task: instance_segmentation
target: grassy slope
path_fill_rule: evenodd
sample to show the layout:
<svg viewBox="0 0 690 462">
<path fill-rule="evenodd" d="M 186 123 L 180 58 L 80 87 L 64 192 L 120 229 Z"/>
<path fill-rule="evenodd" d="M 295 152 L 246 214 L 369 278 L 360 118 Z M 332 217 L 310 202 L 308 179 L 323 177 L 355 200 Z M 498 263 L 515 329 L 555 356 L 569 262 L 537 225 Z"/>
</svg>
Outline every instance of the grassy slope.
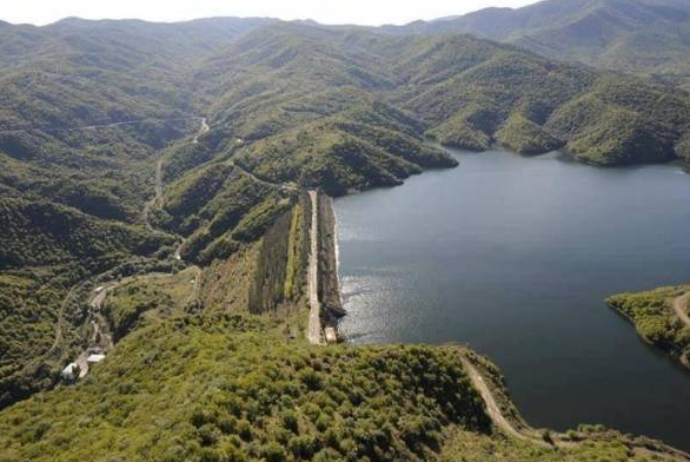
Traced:
<svg viewBox="0 0 690 462">
<path fill-rule="evenodd" d="M 190 311 L 196 306 L 196 288 L 200 274 L 196 268 L 189 268 L 176 274 L 167 276 L 137 280 L 119 287 L 108 296 L 104 310 L 104 314 L 114 334 L 114 341 L 118 341 L 130 332 L 147 323 L 171 316 L 181 316 Z"/>
</svg>

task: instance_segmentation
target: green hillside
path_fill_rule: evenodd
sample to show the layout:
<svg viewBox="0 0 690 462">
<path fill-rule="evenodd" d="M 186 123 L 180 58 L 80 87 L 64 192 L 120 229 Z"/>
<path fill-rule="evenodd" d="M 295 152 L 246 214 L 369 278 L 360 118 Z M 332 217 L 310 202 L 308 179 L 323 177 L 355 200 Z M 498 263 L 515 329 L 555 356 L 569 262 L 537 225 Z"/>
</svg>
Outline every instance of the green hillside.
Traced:
<svg viewBox="0 0 690 462">
<path fill-rule="evenodd" d="M 456 349 L 413 346 L 346 347 L 319 348 L 285 338 L 276 323 L 239 315 L 226 314 L 168 321 L 136 332 L 124 340 L 106 363 L 81 384 L 37 396 L 0 414 L 0 461 L 124 460 L 201 461 L 338 461 L 507 460 L 598 460 L 654 460 L 629 450 L 625 440 L 591 434 L 592 441 L 569 449 L 548 449 L 507 439 L 492 427 L 481 399 L 470 383 Z"/>
<path fill-rule="evenodd" d="M 544 153 L 556 147 L 566 147 L 578 160 L 599 165 L 614 165 L 667 161 L 687 154 L 681 141 L 688 129 L 688 94 L 681 90 L 556 62 L 518 49 L 464 36 L 390 36 L 359 30 L 334 30 L 311 26 L 282 25 L 252 32 L 227 50 L 235 59 L 213 58 L 197 77 L 218 80 L 208 89 L 216 102 L 219 120 L 240 139 L 262 139 L 262 149 L 272 149 L 273 137 L 292 151 L 294 142 L 282 139 L 287 129 L 297 133 L 317 121 L 319 130 L 331 140 L 342 139 L 342 124 L 323 125 L 324 119 L 349 119 L 353 110 L 371 126 L 383 122 L 387 128 L 415 136 L 425 133 L 444 144 L 479 150 L 499 141 L 524 153 Z M 404 126 L 411 122 L 398 119 L 393 125 L 382 119 L 380 107 L 371 106 L 371 98 L 405 111 L 417 120 L 412 131 Z M 329 141 L 320 143 L 319 152 L 332 151 Z M 257 53 L 247 53 L 249 46 Z M 390 118 L 387 108 L 383 117 Z M 274 163 L 266 169 L 278 168 Z"/>
<path fill-rule="evenodd" d="M 385 27 L 385 31 L 398 34 L 414 33 L 427 34 L 467 33 L 490 39 L 513 44 L 551 58 L 583 63 L 597 68 L 641 75 L 664 82 L 687 82 L 690 77 L 690 43 L 686 40 L 690 29 L 690 6 L 685 0 L 547 0 L 517 9 L 503 8 L 489 8 L 462 16 L 427 22 L 420 21 L 401 27 Z"/>
<path fill-rule="evenodd" d="M 0 252 L 0 314 L 0 408 L 36 390 L 54 384 L 54 368 L 60 366 L 60 356 L 79 335 L 79 326 L 84 322 L 82 306 L 71 304 L 69 295 L 71 288 L 90 276 L 124 264 L 130 261 L 154 256 L 175 241 L 168 236 L 118 222 L 102 220 L 70 208 L 43 201 L 32 201 L 16 198 L 0 199 L 0 238 L 2 245 Z"/>
<path fill-rule="evenodd" d="M 381 346 L 316 348 L 305 343 L 312 206 L 307 188 L 338 195 L 374 187 L 398 185 L 426 169 L 457 167 L 457 162 L 431 142 L 483 151 L 497 143 L 534 156 L 561 147 L 583 162 L 609 166 L 690 158 L 690 97 L 685 91 L 554 61 L 517 48 L 467 36 L 396 35 L 366 29 L 254 19 L 219 19 L 177 24 L 69 19 L 47 27 L 0 25 L 0 415 L 0 462 L 34 460 L 230 461 L 355 460 L 359 461 L 476 460 L 510 451 L 519 457 L 597 460 L 639 457 L 640 444 L 614 433 L 552 435 L 525 428 L 498 381 L 492 384 L 529 442 L 507 439 L 472 376 L 464 355 L 455 347 Z M 60 383 L 60 372 L 76 358 L 83 365 L 91 349 L 106 349 L 107 359 L 75 384 Z M 671 450 L 645 441 L 643 445 L 655 458 Z M 333 232 L 316 223 L 322 243 Z M 334 261 L 317 263 L 317 268 L 334 267 Z"/>
<path fill-rule="evenodd" d="M 69 285 L 111 270 L 139 254 L 133 246 L 111 249 L 103 242 L 124 225 L 149 225 L 168 234 L 163 250 L 148 253 L 165 259 L 184 238 L 179 258 L 208 266 L 251 247 L 295 202 L 298 188 L 319 187 L 334 195 L 380 186 L 396 185 L 427 168 L 455 167 L 455 160 L 428 144 L 427 137 L 452 146 L 483 150 L 498 142 L 521 153 L 536 154 L 563 147 L 581 161 L 601 165 L 661 162 L 690 155 L 690 99 L 684 91 L 559 63 L 516 48 L 466 36 L 398 36 L 354 28 L 328 28 L 312 24 L 230 19 L 163 25 L 132 21 L 63 21 L 46 28 L 4 25 L 0 71 L 2 109 L 0 116 L 0 191 L 3 199 L 41 204 L 56 215 L 33 240 L 17 237 L 32 226 L 30 221 L 13 222 L 18 231 L 4 238 L 5 266 L 28 272 L 31 281 L 40 267 L 79 259 L 78 277 L 58 284 L 60 292 L 41 304 L 44 319 L 54 319 Z M 75 209 L 86 215 L 80 223 L 107 223 L 107 231 L 71 229 L 67 240 L 55 239 L 53 226 L 70 221 Z M 201 116 L 206 116 L 211 130 L 201 133 Z M 43 346 L 30 355 L 40 357 Z M 33 318 L 23 318 L 27 329 Z M 161 184 L 156 185 L 159 165 Z"/>
</svg>

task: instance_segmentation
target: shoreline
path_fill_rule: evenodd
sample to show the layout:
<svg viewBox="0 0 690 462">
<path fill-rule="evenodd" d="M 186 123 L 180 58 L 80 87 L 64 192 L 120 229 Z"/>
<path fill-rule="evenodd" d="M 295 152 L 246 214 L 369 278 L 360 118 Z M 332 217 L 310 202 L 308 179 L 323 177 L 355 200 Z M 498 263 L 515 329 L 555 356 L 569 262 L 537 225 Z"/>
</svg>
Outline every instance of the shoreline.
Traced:
<svg viewBox="0 0 690 462">
<path fill-rule="evenodd" d="M 338 320 L 345 315 L 342 303 L 342 295 L 340 290 L 339 271 L 339 252 L 337 238 L 337 222 L 331 197 L 323 193 L 319 193 L 317 202 L 319 210 L 318 217 L 319 260 L 318 265 L 319 276 L 318 283 L 318 290 L 321 306 L 321 320 L 324 331 L 332 329 L 334 337 L 330 343 L 337 342 L 341 340 L 338 330 Z"/>
<path fill-rule="evenodd" d="M 690 373 L 690 361 L 683 356 L 683 349 L 676 345 L 660 341 L 655 341 L 642 333 L 639 329 L 638 324 L 632 316 L 614 304 L 607 301 L 605 301 L 606 306 L 628 323 L 633 327 L 638 338 L 646 345 L 658 351 L 663 354 L 676 365 L 680 366 L 686 372 Z"/>
<path fill-rule="evenodd" d="M 339 304 L 342 310 L 345 312 L 341 287 L 340 268 L 340 253 L 338 225 L 338 218 L 335 209 L 333 205 L 333 201 L 331 199 L 331 206 L 333 217 L 333 240 L 335 264 L 335 277 L 337 281 Z M 335 331 L 338 331 L 337 326 Z"/>
</svg>

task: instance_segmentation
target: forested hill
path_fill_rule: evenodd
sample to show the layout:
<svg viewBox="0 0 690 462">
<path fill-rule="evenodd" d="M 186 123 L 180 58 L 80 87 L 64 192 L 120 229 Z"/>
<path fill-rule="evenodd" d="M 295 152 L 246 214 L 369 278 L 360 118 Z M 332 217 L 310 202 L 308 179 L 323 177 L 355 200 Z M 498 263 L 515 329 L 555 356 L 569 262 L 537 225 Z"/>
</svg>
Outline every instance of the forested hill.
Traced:
<svg viewBox="0 0 690 462">
<path fill-rule="evenodd" d="M 51 460 L 280 461 L 303 460 L 501 460 L 503 450 L 523 460 L 551 460 L 562 451 L 529 429 L 528 443 L 505 439 L 494 427 L 467 361 L 476 361 L 501 395 L 502 410 L 521 429 L 524 425 L 504 394 L 501 376 L 493 366 L 457 348 L 309 346 L 304 338 L 311 239 L 316 234 L 323 246 L 334 234 L 318 217 L 329 203 L 305 192 L 313 188 L 334 196 L 373 187 L 398 185 L 426 169 L 457 167 L 455 160 L 430 141 L 482 151 L 497 143 L 529 155 L 565 147 L 580 161 L 604 166 L 665 161 L 690 156 L 690 96 L 682 90 L 550 60 L 531 52 L 466 35 L 398 35 L 364 29 L 258 19 L 213 19 L 177 24 L 69 19 L 44 28 L 0 24 L 0 409 L 0 461 Z M 617 433 L 585 430 L 564 435 L 570 461 L 642 458 L 659 445 L 645 440 L 639 444 Z M 58 384 L 64 367 L 76 360 L 79 373 L 94 351 L 106 351 L 107 359 L 75 385 L 32 396 Z M 331 283 L 323 281 L 317 291 L 325 292 Z M 332 264 L 315 260 L 320 271 Z M 335 316 L 327 306 L 321 318 Z"/>
<path fill-rule="evenodd" d="M 426 168 L 455 166 L 455 161 L 426 142 L 425 136 L 453 146 L 482 150 L 497 142 L 522 153 L 536 154 L 563 147 L 584 162 L 606 165 L 667 161 L 690 153 L 690 97 L 683 91 L 549 60 L 530 52 L 465 35 L 395 35 L 359 28 L 330 28 L 308 23 L 287 23 L 265 19 L 212 19 L 176 24 L 152 24 L 139 21 L 89 21 L 70 19 L 45 27 L 4 25 L 0 30 L 0 186 L 4 217 L 18 237 L 27 210 L 42 210 L 51 216 L 45 223 L 68 224 L 78 242 L 55 240 L 56 230 L 46 226 L 33 229 L 40 251 L 18 239 L 3 243 L 12 258 L 11 277 L 6 278 L 6 291 L 18 290 L 17 270 L 35 284 L 56 284 L 44 267 L 59 259 L 62 277 L 45 309 L 54 310 L 71 285 L 111 265 L 123 265 L 130 249 L 146 248 L 145 255 L 131 253 L 132 257 L 156 258 L 171 254 L 174 240 L 187 239 L 179 254 L 187 261 L 208 264 L 231 255 L 257 239 L 286 208 L 285 192 L 274 185 L 320 187 L 332 194 L 399 183 Z M 117 259 L 108 246 L 80 244 L 121 228 L 127 225 L 126 246 L 119 246 Z M 2 369 L 1 394 L 15 386 L 16 363 Z M 31 317 L 3 316 L 3 330 L 22 329 Z M 31 341 L 19 339 L 11 345 L 13 358 L 31 351 Z M 161 177 L 160 196 L 154 196 L 156 177 Z M 201 134 L 203 116 L 211 129 Z M 101 263 L 83 268 L 84 259 Z M 169 233 L 165 238 L 148 228 Z"/>
<path fill-rule="evenodd" d="M 128 272 L 137 271 L 126 259 L 132 249 L 148 249 L 131 257 L 162 258 L 171 257 L 175 243 L 185 239 L 177 254 L 186 261 L 207 265 L 230 256 L 256 241 L 287 208 L 284 185 L 321 188 L 333 195 L 379 186 L 396 185 L 427 168 L 454 167 L 457 162 L 425 140 L 482 151 L 497 143 L 522 153 L 537 154 L 564 147 L 578 160 L 602 166 L 664 161 L 690 156 L 690 96 L 682 90 L 550 60 L 531 52 L 466 35 L 395 35 L 363 28 L 323 27 L 313 23 L 231 18 L 203 20 L 177 24 L 153 24 L 140 21 L 90 21 L 68 19 L 46 27 L 3 25 L 0 29 L 0 194 L 3 200 L 2 219 L 13 224 L 15 235 L 34 231 L 40 252 L 18 239 L 3 244 L 14 262 L 2 290 L 21 290 L 33 314 L 40 305 L 53 317 L 71 286 L 113 266 L 127 264 Z M 25 210 L 43 210 L 51 216 L 47 223 L 68 223 L 78 241 L 58 242 L 53 228 L 20 229 Z M 28 392 L 26 371 L 12 361 L 0 370 L 0 404 L 14 400 L 18 387 Z M 89 245 L 77 251 L 64 247 L 102 238 L 103 230 L 121 230 L 127 224 L 126 244 L 114 259 L 108 246 Z M 14 339 L 8 358 L 42 357 L 46 349 L 33 347 L 36 334 Z M 7 305 L 0 323 L 4 331 L 22 331 L 33 321 Z M 48 284 L 54 292 L 47 303 L 39 303 L 29 285 Z M 58 256 L 61 267 L 44 270 Z M 100 262 L 85 269 L 79 260 Z M 50 276 L 61 271 L 60 282 Z"/>
<path fill-rule="evenodd" d="M 420 21 L 401 27 L 384 27 L 388 32 L 408 34 L 469 33 L 482 37 L 514 44 L 552 58 L 581 62 L 595 67 L 643 75 L 670 82 L 687 82 L 690 77 L 690 44 L 687 39 L 690 29 L 690 3 L 684 0 L 546 0 L 519 9 L 501 8 L 489 8 L 470 14 L 427 22 Z"/>
<path fill-rule="evenodd" d="M 295 131 L 336 116 L 341 118 L 365 97 L 401 110 L 421 122 L 426 133 L 443 143 L 482 151 L 496 142 L 523 153 L 540 153 L 564 146 L 583 162 L 608 165 L 666 161 L 686 154 L 689 94 L 681 90 L 550 60 L 516 48 L 466 36 L 411 36 L 393 37 L 360 30 L 337 30 L 293 24 L 282 24 L 256 30 L 205 62 L 196 79 L 206 82 L 215 102 L 212 110 L 245 139 L 265 139 L 269 136 L 284 136 L 286 128 Z M 255 163 L 265 154 L 254 149 Z"/>
<path fill-rule="evenodd" d="M 4 137 L 17 137 L 16 130 L 46 131 L 51 137 L 60 129 L 150 118 L 167 119 L 206 115 L 226 134 L 253 141 L 286 134 L 287 130 L 312 129 L 315 123 L 348 121 L 356 105 L 361 115 L 362 105 L 388 105 L 387 112 L 404 110 L 407 128 L 386 126 L 389 133 L 419 136 L 429 133 L 443 143 L 481 150 L 496 142 L 525 153 L 538 153 L 565 146 L 583 161 L 609 165 L 670 160 L 686 152 L 688 94 L 683 91 L 549 60 L 516 48 L 463 36 L 396 36 L 355 28 L 330 28 L 302 23 L 281 23 L 276 21 L 219 19 L 167 25 L 138 22 L 65 20 L 49 27 L 7 26 L 2 29 L 0 73 L 0 131 Z M 347 131 L 348 139 L 358 129 L 350 124 L 329 123 L 327 133 Z M 396 168 L 398 176 L 411 168 Z"/>
</svg>

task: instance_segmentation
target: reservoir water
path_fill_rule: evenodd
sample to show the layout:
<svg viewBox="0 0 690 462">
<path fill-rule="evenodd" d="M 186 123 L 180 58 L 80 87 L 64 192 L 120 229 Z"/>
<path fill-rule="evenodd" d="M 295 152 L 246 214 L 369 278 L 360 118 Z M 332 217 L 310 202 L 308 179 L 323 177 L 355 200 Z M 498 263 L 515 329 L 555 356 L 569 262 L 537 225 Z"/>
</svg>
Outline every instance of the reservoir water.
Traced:
<svg viewBox="0 0 690 462">
<path fill-rule="evenodd" d="M 639 340 L 632 326 L 602 302 L 608 295 L 690 282 L 690 175 L 673 165 L 604 169 L 564 161 L 557 154 L 528 158 L 505 152 L 477 153 L 453 152 L 461 164 L 457 169 L 428 172 L 408 180 L 404 186 L 348 196 L 335 201 L 338 229 L 341 286 L 348 315 L 340 324 L 341 332 L 354 343 L 408 342 L 438 344 L 453 342 L 468 344 L 497 363 L 505 375 L 515 402 L 530 425 L 564 430 L 580 423 L 602 424 L 626 432 L 651 436 L 690 451 L 690 374 L 660 352 Z"/>
</svg>

